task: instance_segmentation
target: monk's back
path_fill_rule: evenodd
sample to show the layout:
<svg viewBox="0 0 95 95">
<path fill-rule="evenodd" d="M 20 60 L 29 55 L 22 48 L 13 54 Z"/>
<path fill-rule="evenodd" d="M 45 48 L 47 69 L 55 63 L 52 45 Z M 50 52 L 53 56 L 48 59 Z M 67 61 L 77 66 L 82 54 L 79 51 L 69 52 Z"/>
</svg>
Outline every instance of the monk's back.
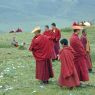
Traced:
<svg viewBox="0 0 95 95">
<path fill-rule="evenodd" d="M 74 59 L 74 63 L 79 77 L 80 81 L 88 81 L 89 79 L 88 71 L 86 61 L 86 53 L 81 41 L 80 40 L 78 36 L 79 35 L 73 34 L 70 40 L 70 45 L 71 45 L 75 52 L 74 56 L 75 58 Z"/>
<path fill-rule="evenodd" d="M 61 61 L 65 61 L 64 60 L 67 62 L 62 62 L 70 65 L 74 64 L 73 59 L 74 61 L 74 54 L 73 56 L 74 50 L 70 47 L 66 47 L 62 49 L 60 53 L 60 57 Z"/>
<path fill-rule="evenodd" d="M 35 45 L 36 43 L 36 48 L 37 48 L 34 53 L 34 55 L 36 58 L 42 60 L 40 59 L 50 58 L 51 48 L 49 38 L 48 40 L 47 36 L 43 35 L 39 35 L 38 37 L 33 39 L 35 41 L 33 41 Z"/>
<path fill-rule="evenodd" d="M 70 44 L 76 53 L 76 56 L 80 56 L 81 58 L 81 56 L 85 56 L 85 50 L 79 38 L 76 34 L 73 34 L 71 38 L 70 39 Z"/>
</svg>

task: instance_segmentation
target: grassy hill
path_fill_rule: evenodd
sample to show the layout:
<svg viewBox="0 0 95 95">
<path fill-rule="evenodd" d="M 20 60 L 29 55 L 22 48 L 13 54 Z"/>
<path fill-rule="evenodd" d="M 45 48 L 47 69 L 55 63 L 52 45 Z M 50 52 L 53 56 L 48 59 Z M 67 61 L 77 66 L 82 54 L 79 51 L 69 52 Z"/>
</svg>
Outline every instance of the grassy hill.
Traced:
<svg viewBox="0 0 95 95">
<path fill-rule="evenodd" d="M 55 76 L 51 81 L 49 85 L 45 86 L 40 86 L 39 82 L 35 79 L 35 62 L 33 56 L 31 56 L 31 54 L 28 50 L 29 45 L 33 36 L 31 33 L 22 33 L 16 34 L 16 37 L 19 42 L 26 42 L 26 45 L 27 49 L 25 50 L 20 50 L 17 48 L 12 47 L 11 44 L 12 36 L 13 38 L 14 34 L 3 33 L 5 34 L 0 34 L 0 95 L 94 95 L 95 91 L 95 73 L 92 73 L 90 75 L 90 79 L 89 83 L 93 85 L 94 86 L 89 86 L 82 88 L 76 88 L 71 91 L 67 90 L 69 89 L 64 89 L 60 88 L 57 84 L 57 80 L 59 75 L 60 69 L 60 65 L 57 61 L 53 63 L 53 65 Z M 91 53 L 93 64 L 93 72 L 95 71 L 95 27 L 94 27 L 87 29 L 88 35 L 88 37 L 91 43 Z M 63 29 L 62 32 L 62 37 L 68 38 L 69 39 L 72 33 L 73 32 L 69 29 Z"/>
</svg>

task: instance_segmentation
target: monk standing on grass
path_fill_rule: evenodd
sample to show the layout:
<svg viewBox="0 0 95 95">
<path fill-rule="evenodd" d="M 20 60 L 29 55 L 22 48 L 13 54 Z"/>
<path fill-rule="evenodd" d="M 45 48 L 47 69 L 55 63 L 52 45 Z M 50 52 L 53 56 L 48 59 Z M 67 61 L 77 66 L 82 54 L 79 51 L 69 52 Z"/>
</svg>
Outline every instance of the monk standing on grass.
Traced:
<svg viewBox="0 0 95 95">
<path fill-rule="evenodd" d="M 53 73 L 51 59 L 51 53 L 52 49 L 51 51 L 51 45 L 49 40 L 48 37 L 47 37 L 44 35 L 40 34 L 41 32 L 41 31 L 40 27 L 37 27 L 31 32 L 35 34 L 35 37 L 34 37 L 30 46 L 29 50 L 32 51 L 33 54 L 35 58 L 36 62 L 36 79 L 40 80 L 42 82 L 40 83 L 47 84 L 48 84 L 48 82 L 49 78 L 53 78 Z"/>
<path fill-rule="evenodd" d="M 54 43 L 54 48 L 56 55 L 57 56 L 58 56 L 60 48 L 60 44 L 59 43 L 61 36 L 61 31 L 57 28 L 55 23 L 53 23 L 51 24 L 52 28 L 52 32 L 53 32 L 55 36 Z"/>
<path fill-rule="evenodd" d="M 51 56 L 52 60 L 55 60 L 57 58 L 54 48 L 54 43 L 55 37 L 54 33 L 50 30 L 48 25 L 46 25 L 45 28 L 45 30 L 43 34 L 47 36 L 50 41 L 52 49 L 52 53 Z"/>
<path fill-rule="evenodd" d="M 87 35 L 85 28 L 82 32 L 81 41 L 85 49 L 87 57 L 87 66 L 90 73 L 92 70 L 92 63 L 90 53 L 90 44 L 88 39 L 87 36 Z"/>
<path fill-rule="evenodd" d="M 79 78 L 74 64 L 74 54 L 73 56 L 74 50 L 70 47 L 68 45 L 68 40 L 67 39 L 63 39 L 60 41 L 63 47 L 64 48 L 60 51 L 59 56 L 59 58 L 61 62 L 61 69 L 59 78 L 58 82 L 61 87 L 65 86 L 71 89 L 74 87 L 81 85 L 80 84 Z"/>
<path fill-rule="evenodd" d="M 86 62 L 86 53 L 82 43 L 81 40 L 80 41 L 78 34 L 79 36 L 80 30 L 83 28 L 77 25 L 76 25 L 74 26 L 73 27 L 74 32 L 70 40 L 70 44 L 76 53 L 75 52 L 75 57 L 74 61 L 77 72 L 79 77 L 80 81 L 88 81 L 89 79 L 88 70 Z"/>
</svg>

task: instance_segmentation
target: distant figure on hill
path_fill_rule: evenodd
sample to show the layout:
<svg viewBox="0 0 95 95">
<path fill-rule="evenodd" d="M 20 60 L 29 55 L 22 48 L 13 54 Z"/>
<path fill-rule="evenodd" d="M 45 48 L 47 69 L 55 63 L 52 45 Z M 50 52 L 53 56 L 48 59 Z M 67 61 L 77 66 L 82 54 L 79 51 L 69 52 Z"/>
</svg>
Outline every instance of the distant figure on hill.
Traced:
<svg viewBox="0 0 95 95">
<path fill-rule="evenodd" d="M 15 33 L 15 30 L 14 29 L 9 32 L 10 33 Z"/>
<path fill-rule="evenodd" d="M 22 29 L 19 28 L 15 31 L 18 32 L 22 32 Z"/>
</svg>

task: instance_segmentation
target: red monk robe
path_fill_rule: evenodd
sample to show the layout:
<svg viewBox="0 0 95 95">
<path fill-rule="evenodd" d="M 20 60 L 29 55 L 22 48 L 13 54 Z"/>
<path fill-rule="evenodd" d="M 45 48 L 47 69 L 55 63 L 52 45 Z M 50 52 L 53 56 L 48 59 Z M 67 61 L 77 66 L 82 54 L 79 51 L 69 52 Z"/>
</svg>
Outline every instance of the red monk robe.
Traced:
<svg viewBox="0 0 95 95">
<path fill-rule="evenodd" d="M 74 33 L 71 38 L 70 40 L 70 44 L 76 53 L 75 54 L 75 61 L 74 59 L 75 63 L 75 66 L 79 77 L 80 81 L 88 81 L 89 80 L 88 69 L 86 63 L 86 53 L 84 48 L 77 34 Z"/>
<path fill-rule="evenodd" d="M 59 54 L 60 46 L 59 41 L 61 37 L 61 31 L 57 28 L 53 29 L 52 32 L 54 32 L 55 36 L 54 45 L 55 52 L 57 56 Z"/>
<path fill-rule="evenodd" d="M 50 56 L 51 52 L 51 47 L 50 42 L 46 36 L 39 34 L 39 35 L 34 37 L 30 46 L 29 50 L 32 51 L 33 54 L 35 58 L 36 62 L 36 79 L 44 81 L 48 81 L 48 79 L 53 77 L 52 64 L 50 58 L 51 60 L 51 54 Z"/>
<path fill-rule="evenodd" d="M 60 76 L 58 82 L 60 86 L 73 87 L 79 86 L 80 84 L 80 83 L 76 69 L 74 63 L 74 55 L 73 54 L 74 50 L 70 47 L 64 47 L 61 51 L 59 55 L 61 63 L 61 69 Z"/>
<path fill-rule="evenodd" d="M 89 71 L 92 70 L 92 63 L 90 55 L 90 47 L 89 42 L 85 34 L 84 33 L 81 37 L 81 41 L 85 49 L 87 56 L 87 66 Z"/>
<path fill-rule="evenodd" d="M 46 31 L 43 33 L 43 34 L 47 36 L 49 39 L 51 44 L 52 50 L 51 58 L 54 59 L 58 58 L 57 57 L 54 49 L 54 41 L 55 37 L 53 32 L 50 30 Z"/>
</svg>

